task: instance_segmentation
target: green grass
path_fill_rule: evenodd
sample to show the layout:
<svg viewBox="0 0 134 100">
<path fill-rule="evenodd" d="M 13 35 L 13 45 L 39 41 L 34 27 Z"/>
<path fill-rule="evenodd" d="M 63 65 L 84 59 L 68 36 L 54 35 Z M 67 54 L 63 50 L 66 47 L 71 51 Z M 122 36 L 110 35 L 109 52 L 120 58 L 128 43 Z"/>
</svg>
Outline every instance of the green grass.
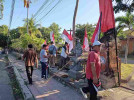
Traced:
<svg viewBox="0 0 134 100">
<path fill-rule="evenodd" d="M 134 64 L 126 64 L 122 63 L 121 66 L 121 79 L 125 79 L 124 80 L 134 71 Z"/>
</svg>

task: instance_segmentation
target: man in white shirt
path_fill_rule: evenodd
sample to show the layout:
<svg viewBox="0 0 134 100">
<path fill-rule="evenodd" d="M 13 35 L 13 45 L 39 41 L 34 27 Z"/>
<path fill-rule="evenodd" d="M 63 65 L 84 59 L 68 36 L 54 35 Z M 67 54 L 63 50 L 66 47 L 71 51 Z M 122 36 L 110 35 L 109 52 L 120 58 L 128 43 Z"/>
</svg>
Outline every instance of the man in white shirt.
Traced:
<svg viewBox="0 0 134 100">
<path fill-rule="evenodd" d="M 42 49 L 40 53 L 40 57 L 41 67 L 42 68 L 41 73 L 41 78 L 44 78 L 44 76 L 46 80 L 47 76 L 47 73 L 46 72 L 47 66 L 48 58 L 46 50 L 47 45 L 45 43 L 42 47 Z"/>
<path fill-rule="evenodd" d="M 62 48 L 61 55 L 61 61 L 60 68 L 62 68 L 66 63 L 66 61 L 68 53 L 67 50 L 68 52 L 67 47 L 68 43 L 66 41 L 65 44 Z"/>
</svg>

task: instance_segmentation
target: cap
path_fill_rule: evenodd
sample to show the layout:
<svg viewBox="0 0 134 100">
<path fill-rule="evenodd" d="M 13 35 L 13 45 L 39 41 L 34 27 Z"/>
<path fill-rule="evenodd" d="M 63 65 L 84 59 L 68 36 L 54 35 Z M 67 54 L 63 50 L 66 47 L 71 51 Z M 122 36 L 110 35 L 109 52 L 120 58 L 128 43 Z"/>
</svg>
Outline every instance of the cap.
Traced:
<svg viewBox="0 0 134 100">
<path fill-rule="evenodd" d="M 97 46 L 101 45 L 101 42 L 97 41 L 96 40 L 93 44 L 93 46 Z"/>
</svg>

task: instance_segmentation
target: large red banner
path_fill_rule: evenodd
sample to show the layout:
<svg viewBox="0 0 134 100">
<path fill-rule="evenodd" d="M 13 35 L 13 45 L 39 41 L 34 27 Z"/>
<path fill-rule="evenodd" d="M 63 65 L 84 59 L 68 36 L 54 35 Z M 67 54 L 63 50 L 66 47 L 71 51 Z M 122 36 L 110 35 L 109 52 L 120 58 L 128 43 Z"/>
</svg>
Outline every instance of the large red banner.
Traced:
<svg viewBox="0 0 134 100">
<path fill-rule="evenodd" d="M 115 24 L 114 13 L 112 4 L 112 0 L 99 0 L 100 13 L 102 13 L 101 27 L 101 32 L 106 32 L 110 29 L 115 28 Z"/>
</svg>

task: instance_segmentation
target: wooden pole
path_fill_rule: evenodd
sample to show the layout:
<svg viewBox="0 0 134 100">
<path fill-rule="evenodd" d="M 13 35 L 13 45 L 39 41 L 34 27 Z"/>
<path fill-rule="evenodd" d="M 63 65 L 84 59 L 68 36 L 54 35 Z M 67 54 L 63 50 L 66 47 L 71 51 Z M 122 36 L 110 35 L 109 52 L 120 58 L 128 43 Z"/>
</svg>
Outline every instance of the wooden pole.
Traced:
<svg viewBox="0 0 134 100">
<path fill-rule="evenodd" d="M 114 28 L 114 33 L 115 41 L 116 53 L 116 58 L 117 66 L 118 78 L 118 83 L 120 87 L 120 75 L 119 70 L 118 57 L 118 52 L 117 43 L 116 34 L 116 30 Z"/>
<path fill-rule="evenodd" d="M 77 0 L 76 3 L 74 14 L 73 21 L 73 47 L 75 47 L 75 38 L 76 40 L 75 33 L 75 25 L 77 12 L 78 8 L 79 0 Z"/>
</svg>

